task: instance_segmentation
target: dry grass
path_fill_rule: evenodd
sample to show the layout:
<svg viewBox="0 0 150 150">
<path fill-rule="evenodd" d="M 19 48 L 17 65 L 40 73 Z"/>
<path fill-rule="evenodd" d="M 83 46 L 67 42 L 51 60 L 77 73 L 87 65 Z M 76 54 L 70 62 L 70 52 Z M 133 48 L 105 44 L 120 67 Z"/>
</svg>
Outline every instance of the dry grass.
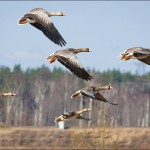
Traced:
<svg viewBox="0 0 150 150">
<path fill-rule="evenodd" d="M 150 128 L 107 128 L 103 127 L 99 128 L 74 128 L 66 129 L 64 130 L 53 127 L 43 127 L 39 128 L 33 127 L 18 127 L 2 126 L 4 127 L 0 127 L 0 148 L 3 149 L 13 148 L 18 149 L 24 148 L 27 149 L 45 149 L 49 148 L 53 149 L 57 148 L 82 149 L 80 148 L 87 149 L 106 149 L 110 148 L 114 149 L 127 148 L 149 148 L 150 146 Z"/>
</svg>

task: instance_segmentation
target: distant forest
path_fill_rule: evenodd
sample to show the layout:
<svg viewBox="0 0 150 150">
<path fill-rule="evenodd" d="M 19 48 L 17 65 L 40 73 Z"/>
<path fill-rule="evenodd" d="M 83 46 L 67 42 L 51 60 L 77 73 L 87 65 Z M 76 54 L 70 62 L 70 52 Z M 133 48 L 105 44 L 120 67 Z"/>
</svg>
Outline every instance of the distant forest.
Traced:
<svg viewBox="0 0 150 150">
<path fill-rule="evenodd" d="M 85 81 L 77 77 L 70 72 L 56 67 L 51 70 L 44 65 L 40 67 L 35 69 L 29 68 L 23 71 L 20 65 L 15 65 L 13 69 L 5 66 L 0 66 L 0 93 L 5 92 L 11 91 L 15 92 L 18 96 L 10 97 L 0 97 L 0 122 L 10 125 L 19 126 L 54 126 L 55 124 L 54 119 L 65 111 L 79 110 L 82 107 L 88 107 L 93 108 L 91 112 L 83 115 L 89 116 L 93 119 L 89 122 L 83 121 L 75 120 L 69 121 L 65 123 L 69 126 L 99 126 L 103 124 L 107 126 L 118 127 L 148 127 L 150 124 L 150 72 L 142 75 L 134 74 L 129 73 L 131 72 L 122 72 L 118 70 L 114 69 L 101 72 L 100 71 L 88 70 L 89 73 L 94 76 L 94 80 L 90 81 Z M 88 99 L 89 98 L 83 100 L 79 99 L 71 99 L 70 96 L 79 89 L 90 85 L 98 85 L 102 86 L 107 85 L 111 85 L 114 89 L 107 91 L 101 91 L 102 95 L 108 100 L 114 103 L 118 103 L 118 106 L 114 106 L 109 104 L 94 100 Z"/>
</svg>

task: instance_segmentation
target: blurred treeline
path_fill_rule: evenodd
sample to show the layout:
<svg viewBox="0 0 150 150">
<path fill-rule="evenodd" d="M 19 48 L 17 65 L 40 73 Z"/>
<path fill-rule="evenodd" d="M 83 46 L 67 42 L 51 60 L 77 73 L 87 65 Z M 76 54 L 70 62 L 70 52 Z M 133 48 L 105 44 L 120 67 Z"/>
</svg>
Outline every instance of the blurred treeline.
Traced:
<svg viewBox="0 0 150 150">
<path fill-rule="evenodd" d="M 114 103 L 118 103 L 120 105 L 116 106 L 110 105 L 110 104 L 88 99 L 84 100 L 83 107 L 92 107 L 91 115 L 89 114 L 92 118 L 91 123 L 83 122 L 83 126 L 98 126 L 104 123 L 108 126 L 113 126 L 117 127 L 121 126 L 126 127 L 146 127 L 150 125 L 150 72 L 142 75 L 134 74 L 129 73 L 131 72 L 123 72 L 114 69 L 101 72 L 93 70 L 88 70 L 89 74 L 94 75 L 94 80 L 90 81 L 85 81 L 77 77 L 68 71 L 56 67 L 51 70 L 44 65 L 40 67 L 35 69 L 29 68 L 27 70 L 23 71 L 20 65 L 15 65 L 13 69 L 5 66 L 0 66 L 0 93 L 10 91 L 14 92 L 18 95 L 14 97 L 0 97 L 0 122 L 10 125 L 19 126 L 53 126 L 55 125 L 54 121 L 55 117 L 61 115 L 65 111 L 79 110 L 81 106 L 81 99 L 71 99 L 70 96 L 79 89 L 86 86 L 91 85 L 98 85 L 102 86 L 107 85 L 111 85 L 114 89 L 107 91 L 100 92 L 110 101 Z M 81 125 L 77 119 L 72 121 L 68 121 L 67 124 L 73 126 L 77 126 Z M 84 115 L 88 117 L 88 113 Z"/>
</svg>

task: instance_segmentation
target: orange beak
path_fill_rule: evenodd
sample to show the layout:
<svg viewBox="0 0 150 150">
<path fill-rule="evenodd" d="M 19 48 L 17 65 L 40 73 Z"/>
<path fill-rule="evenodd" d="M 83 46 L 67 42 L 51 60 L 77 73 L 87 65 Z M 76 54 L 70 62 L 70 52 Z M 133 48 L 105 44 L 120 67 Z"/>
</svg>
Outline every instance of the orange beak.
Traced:
<svg viewBox="0 0 150 150">
<path fill-rule="evenodd" d="M 55 119 L 55 122 L 59 122 L 62 121 L 61 118 L 62 117 L 59 117 Z"/>
<path fill-rule="evenodd" d="M 26 21 L 27 18 L 23 18 L 25 17 L 21 18 L 19 21 L 19 24 L 23 24 L 27 23 L 27 19 Z"/>
<path fill-rule="evenodd" d="M 50 60 L 50 64 L 54 62 L 56 59 L 56 57 L 54 57 Z"/>
<path fill-rule="evenodd" d="M 54 62 L 55 60 L 53 58 L 51 61 L 50 59 L 50 64 Z"/>
<path fill-rule="evenodd" d="M 125 55 L 122 54 L 119 56 L 121 60 L 124 59 Z"/>
</svg>

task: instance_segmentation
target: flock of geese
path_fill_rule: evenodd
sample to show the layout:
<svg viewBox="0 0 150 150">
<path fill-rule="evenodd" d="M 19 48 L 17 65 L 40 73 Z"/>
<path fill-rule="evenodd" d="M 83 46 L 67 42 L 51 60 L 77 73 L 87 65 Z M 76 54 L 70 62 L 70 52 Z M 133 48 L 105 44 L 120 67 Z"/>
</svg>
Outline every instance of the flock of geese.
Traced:
<svg viewBox="0 0 150 150">
<path fill-rule="evenodd" d="M 44 35 L 53 42 L 59 46 L 64 46 L 67 44 L 63 37 L 61 35 L 52 22 L 49 17 L 56 16 L 62 16 L 66 15 L 62 12 L 48 12 L 46 11 L 42 8 L 36 8 L 34 9 L 33 9 L 27 13 L 19 20 L 19 24 L 22 24 L 29 23 L 36 28 L 43 32 Z M 76 55 L 77 53 L 84 52 L 92 52 L 87 48 L 76 48 L 78 49 L 72 48 L 65 48 L 67 49 L 60 50 L 55 52 L 46 58 L 50 63 L 52 63 L 57 60 L 74 74 L 78 77 L 88 81 L 94 79 L 94 77 L 88 73 L 79 61 Z M 100 93 L 101 90 L 109 90 L 113 88 L 110 86 L 89 86 L 81 89 L 80 89 L 71 96 L 71 98 L 74 98 L 83 96 L 91 98 L 95 100 L 96 100 L 109 103 L 113 105 L 119 105 L 110 102 L 105 99 Z M 128 49 L 120 54 L 120 59 L 123 60 L 137 59 L 149 65 L 150 65 L 150 49 L 148 49 L 140 47 L 135 47 Z M 75 111 L 67 112 L 56 118 L 55 121 L 57 122 L 65 120 L 75 119 L 79 119 L 90 120 L 90 119 L 82 117 L 81 115 L 83 112 L 87 112 L 91 110 L 88 108 L 84 108 L 84 109 L 77 111 Z M 17 94 L 9 92 L 11 93 L 4 93 L 0 94 L 0 96 L 14 96 Z"/>
</svg>

